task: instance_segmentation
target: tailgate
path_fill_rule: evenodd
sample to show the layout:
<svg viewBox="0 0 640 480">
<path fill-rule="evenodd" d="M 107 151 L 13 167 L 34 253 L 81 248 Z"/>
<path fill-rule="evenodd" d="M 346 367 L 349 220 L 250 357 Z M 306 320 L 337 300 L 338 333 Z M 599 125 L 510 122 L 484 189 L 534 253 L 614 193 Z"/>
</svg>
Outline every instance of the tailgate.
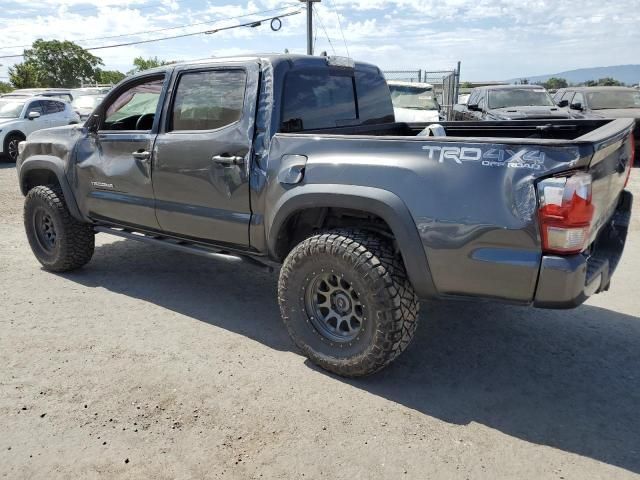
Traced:
<svg viewBox="0 0 640 480">
<path fill-rule="evenodd" d="M 626 185 L 631 169 L 634 155 L 632 131 L 634 127 L 634 121 L 624 119 L 614 121 L 579 140 L 584 140 L 603 129 L 606 138 L 594 142 L 594 153 L 589 164 L 588 170 L 592 177 L 592 203 L 594 207 L 594 214 L 590 238 L 588 244 L 593 243 L 600 232 L 613 216 L 619 201 L 620 196 Z"/>
</svg>

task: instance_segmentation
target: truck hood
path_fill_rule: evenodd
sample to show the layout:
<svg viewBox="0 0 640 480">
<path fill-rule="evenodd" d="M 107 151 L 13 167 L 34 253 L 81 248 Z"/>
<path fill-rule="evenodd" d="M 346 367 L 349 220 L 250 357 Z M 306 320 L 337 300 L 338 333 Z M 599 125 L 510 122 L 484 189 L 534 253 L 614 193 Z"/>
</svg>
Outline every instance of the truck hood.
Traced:
<svg viewBox="0 0 640 480">
<path fill-rule="evenodd" d="M 593 116 L 604 118 L 633 118 L 640 119 L 640 108 L 629 108 L 627 109 L 613 109 L 593 110 L 588 112 Z"/>
<path fill-rule="evenodd" d="M 510 107 L 488 110 L 487 115 L 499 120 L 518 120 L 541 119 L 562 119 L 571 118 L 569 113 L 556 107 L 532 106 L 521 106 L 517 107 Z"/>
<path fill-rule="evenodd" d="M 4 126 L 19 120 L 18 118 L 0 118 L 0 128 L 2 128 Z"/>
<path fill-rule="evenodd" d="M 422 110 L 403 108 L 394 107 L 394 111 L 397 122 L 414 123 L 439 122 L 439 114 L 438 110 Z"/>
</svg>

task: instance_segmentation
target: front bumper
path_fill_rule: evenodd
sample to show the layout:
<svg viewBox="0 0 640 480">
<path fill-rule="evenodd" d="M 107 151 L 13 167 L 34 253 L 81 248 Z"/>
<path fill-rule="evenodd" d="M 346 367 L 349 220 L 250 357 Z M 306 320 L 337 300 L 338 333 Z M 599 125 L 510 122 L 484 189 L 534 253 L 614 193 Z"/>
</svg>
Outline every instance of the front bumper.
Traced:
<svg viewBox="0 0 640 480">
<path fill-rule="evenodd" d="M 608 290 L 611 278 L 618 264 L 623 252 L 630 220 L 633 196 L 629 191 L 623 191 L 616 210 L 610 221 L 602 230 L 594 243 L 587 252 L 578 255 L 564 256 L 544 255 L 542 260 L 539 278 L 534 301 L 534 307 L 545 308 L 564 309 L 577 307 L 593 294 Z"/>
</svg>

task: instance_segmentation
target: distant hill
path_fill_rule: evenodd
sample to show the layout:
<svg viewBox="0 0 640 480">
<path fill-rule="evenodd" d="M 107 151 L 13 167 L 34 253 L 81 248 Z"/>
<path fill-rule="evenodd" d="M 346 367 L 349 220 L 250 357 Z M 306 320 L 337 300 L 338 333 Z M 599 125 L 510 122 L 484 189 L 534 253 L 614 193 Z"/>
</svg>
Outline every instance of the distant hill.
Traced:
<svg viewBox="0 0 640 480">
<path fill-rule="evenodd" d="M 583 68 L 551 74 L 518 78 L 510 80 L 510 82 L 517 81 L 526 78 L 532 83 L 547 81 L 550 77 L 557 77 L 564 78 L 570 83 L 581 83 L 590 80 L 596 80 L 601 78 L 610 77 L 627 84 L 631 84 L 636 85 L 640 83 L 640 65 L 622 65 L 603 67 Z"/>
</svg>

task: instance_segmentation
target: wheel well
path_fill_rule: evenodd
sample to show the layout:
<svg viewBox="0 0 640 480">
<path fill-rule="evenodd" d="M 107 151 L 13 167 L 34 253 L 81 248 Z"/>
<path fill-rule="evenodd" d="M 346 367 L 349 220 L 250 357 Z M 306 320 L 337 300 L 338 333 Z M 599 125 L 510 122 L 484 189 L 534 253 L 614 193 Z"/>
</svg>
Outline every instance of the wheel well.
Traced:
<svg viewBox="0 0 640 480">
<path fill-rule="evenodd" d="M 21 188 L 24 195 L 26 195 L 33 187 L 44 185 L 54 185 L 59 187 L 60 185 L 59 181 L 56 175 L 53 171 L 45 169 L 35 169 L 27 172 L 22 180 Z"/>
<path fill-rule="evenodd" d="M 23 132 L 22 132 L 18 130 L 14 130 L 9 132 L 8 132 L 5 137 L 5 141 L 6 143 L 6 139 L 13 135 L 18 136 L 23 140 L 27 139 L 26 138 L 26 137 Z"/>
<path fill-rule="evenodd" d="M 285 221 L 278 233 L 275 248 L 276 257 L 282 261 L 294 247 L 305 239 L 319 232 L 335 228 L 357 228 L 372 231 L 382 236 L 389 238 L 395 250 L 397 250 L 392 230 L 384 219 L 374 214 L 363 211 L 343 208 L 323 207 L 316 207 L 295 212 Z"/>
</svg>

